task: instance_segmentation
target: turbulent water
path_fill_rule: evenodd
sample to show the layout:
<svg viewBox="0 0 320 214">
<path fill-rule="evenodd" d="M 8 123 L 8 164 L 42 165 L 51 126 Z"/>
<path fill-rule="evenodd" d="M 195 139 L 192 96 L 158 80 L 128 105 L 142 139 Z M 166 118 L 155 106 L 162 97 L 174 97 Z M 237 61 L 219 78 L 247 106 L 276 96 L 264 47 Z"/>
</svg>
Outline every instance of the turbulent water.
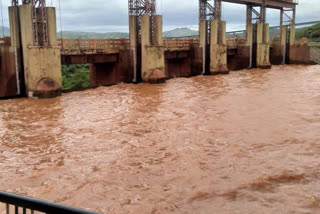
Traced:
<svg viewBox="0 0 320 214">
<path fill-rule="evenodd" d="M 104 213 L 117 214 L 165 214 L 170 213 L 193 214 L 268 214 L 272 213 L 291 214 L 319 213 L 320 188 L 319 184 L 320 172 L 320 66 L 275 66 L 270 70 L 244 70 L 221 76 L 200 76 L 189 78 L 172 79 L 161 85 L 140 84 L 136 85 L 125 84 L 66 94 L 58 98 L 46 100 L 19 99 L 0 101 L 0 190 L 31 196 Z"/>
</svg>

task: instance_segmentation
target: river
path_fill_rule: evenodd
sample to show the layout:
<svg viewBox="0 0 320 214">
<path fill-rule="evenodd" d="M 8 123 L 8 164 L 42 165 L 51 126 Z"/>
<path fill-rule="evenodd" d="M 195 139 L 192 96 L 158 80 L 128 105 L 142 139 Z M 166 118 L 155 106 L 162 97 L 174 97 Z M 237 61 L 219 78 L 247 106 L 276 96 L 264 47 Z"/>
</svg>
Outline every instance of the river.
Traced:
<svg viewBox="0 0 320 214">
<path fill-rule="evenodd" d="M 228 75 L 170 79 L 167 83 L 158 85 L 140 84 L 124 84 L 69 93 L 55 99 L 35 100 L 25 98 L 0 101 L 0 190 L 26 195 L 103 213 L 116 214 L 165 214 L 170 213 L 193 214 L 268 214 L 272 213 L 291 214 L 319 213 L 320 183 L 320 66 L 275 66 L 269 70 L 252 69 L 232 72 Z"/>
</svg>

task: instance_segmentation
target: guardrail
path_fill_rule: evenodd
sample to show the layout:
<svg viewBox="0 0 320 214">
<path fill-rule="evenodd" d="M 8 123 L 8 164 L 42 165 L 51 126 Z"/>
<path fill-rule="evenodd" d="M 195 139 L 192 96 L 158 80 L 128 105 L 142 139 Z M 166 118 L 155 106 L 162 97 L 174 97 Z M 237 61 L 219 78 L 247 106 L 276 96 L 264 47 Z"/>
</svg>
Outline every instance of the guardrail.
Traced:
<svg viewBox="0 0 320 214">
<path fill-rule="evenodd" d="M 246 39 L 234 38 L 230 38 L 226 40 L 227 42 L 227 47 L 230 48 L 235 48 L 239 46 L 240 45 L 244 45 L 248 42 L 247 41 Z"/>
<path fill-rule="evenodd" d="M 2 192 L 0 190 L 0 203 L 3 203 L 5 206 L 6 214 L 14 213 L 15 214 L 25 214 L 29 213 L 34 214 L 34 212 L 37 212 L 49 214 L 97 214 L 99 213 L 91 212 L 86 210 L 75 208 L 46 201 L 32 198 L 18 195 L 10 193 Z M 15 212 L 10 212 L 13 211 Z"/>
<path fill-rule="evenodd" d="M 129 40 L 127 39 L 74 39 L 64 38 L 58 40 L 58 44 L 62 49 L 63 50 L 75 50 L 82 51 L 84 50 L 89 51 L 87 50 L 95 51 L 99 52 L 108 49 L 116 49 L 125 48 L 129 46 Z"/>
<path fill-rule="evenodd" d="M 192 44 L 193 45 L 199 44 L 199 40 L 194 38 L 187 38 L 183 39 L 164 39 L 164 46 L 167 48 L 191 48 Z"/>
<path fill-rule="evenodd" d="M 113 50 L 130 48 L 129 47 L 130 42 L 129 39 L 74 39 L 64 38 L 58 40 L 58 44 L 61 48 L 63 53 L 69 53 L 78 54 L 83 53 L 87 54 L 94 53 L 101 53 L 108 52 L 108 50 Z M 193 45 L 199 44 L 199 40 L 194 38 L 185 38 L 183 39 L 163 39 L 163 45 L 167 48 L 175 48 L 182 49 L 189 48 Z"/>
</svg>

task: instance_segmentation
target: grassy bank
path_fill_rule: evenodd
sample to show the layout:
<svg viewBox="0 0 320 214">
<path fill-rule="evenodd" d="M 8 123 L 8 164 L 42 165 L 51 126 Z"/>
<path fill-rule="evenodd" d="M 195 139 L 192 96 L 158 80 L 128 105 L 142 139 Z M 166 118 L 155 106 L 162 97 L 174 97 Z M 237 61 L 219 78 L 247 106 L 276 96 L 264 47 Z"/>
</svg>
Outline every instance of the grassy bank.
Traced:
<svg viewBox="0 0 320 214">
<path fill-rule="evenodd" d="M 63 80 L 62 82 L 63 84 L 62 89 L 66 91 L 71 90 L 78 90 L 88 88 L 90 87 L 90 76 L 89 65 L 72 65 L 68 66 L 64 65 L 62 67 L 62 76 Z"/>
</svg>

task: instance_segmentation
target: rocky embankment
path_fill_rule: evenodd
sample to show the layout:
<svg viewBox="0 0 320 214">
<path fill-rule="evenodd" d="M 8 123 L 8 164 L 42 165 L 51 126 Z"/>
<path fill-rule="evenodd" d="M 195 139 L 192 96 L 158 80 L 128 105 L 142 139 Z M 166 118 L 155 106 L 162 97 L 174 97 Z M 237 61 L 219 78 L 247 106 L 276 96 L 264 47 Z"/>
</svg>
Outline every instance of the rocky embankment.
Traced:
<svg viewBox="0 0 320 214">
<path fill-rule="evenodd" d="M 313 47 L 311 48 L 311 52 L 310 56 L 311 60 L 318 63 L 319 65 L 320 63 L 320 47 Z"/>
</svg>

